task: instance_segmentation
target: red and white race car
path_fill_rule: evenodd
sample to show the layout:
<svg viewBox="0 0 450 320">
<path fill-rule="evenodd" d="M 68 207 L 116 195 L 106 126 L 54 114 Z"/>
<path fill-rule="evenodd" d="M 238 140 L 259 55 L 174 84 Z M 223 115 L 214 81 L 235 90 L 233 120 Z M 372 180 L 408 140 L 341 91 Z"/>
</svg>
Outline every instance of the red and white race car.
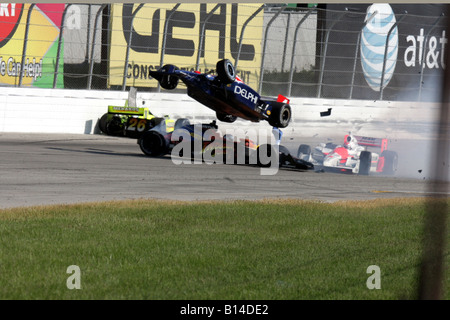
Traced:
<svg viewBox="0 0 450 320">
<path fill-rule="evenodd" d="M 345 136 L 343 145 L 339 145 L 332 143 L 321 143 L 312 150 L 310 146 L 305 144 L 301 144 L 298 149 L 297 158 L 308 161 L 314 164 L 316 168 L 321 167 L 325 171 L 355 173 L 361 175 L 367 175 L 370 173 L 382 173 L 388 175 L 392 175 L 397 171 L 398 163 L 398 156 L 395 151 L 387 150 L 388 140 L 386 139 L 358 136 L 349 134 Z M 380 148 L 375 151 L 369 151 L 368 148 Z"/>
</svg>

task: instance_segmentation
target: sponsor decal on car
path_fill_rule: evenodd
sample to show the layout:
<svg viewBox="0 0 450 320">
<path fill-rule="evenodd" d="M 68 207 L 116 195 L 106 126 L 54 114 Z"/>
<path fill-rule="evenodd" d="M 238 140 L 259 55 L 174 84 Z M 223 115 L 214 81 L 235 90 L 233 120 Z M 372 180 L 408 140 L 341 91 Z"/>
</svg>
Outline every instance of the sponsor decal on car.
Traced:
<svg viewBox="0 0 450 320">
<path fill-rule="evenodd" d="M 258 96 L 249 91 L 246 90 L 246 89 L 236 85 L 234 89 L 234 93 L 239 95 L 246 99 L 251 101 L 256 104 L 258 100 Z"/>
</svg>

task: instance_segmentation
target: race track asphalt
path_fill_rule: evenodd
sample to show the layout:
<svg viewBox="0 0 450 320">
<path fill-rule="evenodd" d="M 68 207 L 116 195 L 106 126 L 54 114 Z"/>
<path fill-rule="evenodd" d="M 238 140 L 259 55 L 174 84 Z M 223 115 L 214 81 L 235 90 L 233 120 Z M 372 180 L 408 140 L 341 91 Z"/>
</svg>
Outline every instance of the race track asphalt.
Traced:
<svg viewBox="0 0 450 320">
<path fill-rule="evenodd" d="M 427 169 L 422 167 L 426 162 L 414 162 L 416 166 L 409 168 L 411 174 L 400 168 L 397 176 L 363 176 L 311 171 L 295 171 L 281 168 L 275 175 L 261 175 L 261 168 L 254 166 L 218 164 L 189 164 L 175 165 L 169 156 L 164 158 L 149 158 L 143 155 L 135 140 L 131 139 L 101 135 L 0 133 L 1 160 L 0 165 L 0 208 L 7 208 L 57 204 L 69 204 L 87 202 L 135 199 L 204 200 L 254 200 L 268 198 L 291 198 L 322 201 L 361 200 L 380 198 L 425 196 L 429 194 L 430 188 L 428 180 L 425 175 Z M 318 142 L 311 139 L 307 142 L 313 144 Z M 410 146 L 406 145 L 403 150 L 410 150 Z M 296 143 L 290 142 L 292 149 Z"/>
</svg>

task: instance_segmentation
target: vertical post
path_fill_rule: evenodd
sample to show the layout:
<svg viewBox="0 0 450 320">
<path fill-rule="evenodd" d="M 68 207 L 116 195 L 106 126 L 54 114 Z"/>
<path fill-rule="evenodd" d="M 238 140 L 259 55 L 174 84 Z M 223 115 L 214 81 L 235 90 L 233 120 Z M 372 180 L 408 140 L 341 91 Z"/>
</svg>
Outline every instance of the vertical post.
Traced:
<svg viewBox="0 0 450 320">
<path fill-rule="evenodd" d="M 317 97 L 320 98 L 321 94 L 322 86 L 323 82 L 323 78 L 325 63 L 327 51 L 328 44 L 329 38 L 330 33 L 335 24 L 340 21 L 342 17 L 346 15 L 346 12 L 340 15 L 339 18 L 334 21 L 327 32 L 325 43 L 324 52 L 324 54 L 322 58 L 322 62 L 321 67 L 319 79 L 319 88 Z M 348 11 L 348 8 L 345 8 L 345 11 Z"/>
<path fill-rule="evenodd" d="M 57 52 L 55 68 L 54 76 L 53 81 L 53 89 L 57 88 L 56 87 L 57 82 L 57 78 L 59 71 L 59 65 L 60 59 L 61 47 L 63 32 L 65 21 L 65 17 L 67 12 L 69 8 L 72 4 L 68 4 L 65 8 L 63 12 L 61 23 L 60 31 L 59 35 Z"/>
<path fill-rule="evenodd" d="M 199 65 L 200 57 L 203 45 L 204 40 L 206 23 L 217 9 L 221 6 L 221 4 L 217 4 L 208 14 L 204 21 L 201 29 L 200 38 L 197 55 L 196 66 L 196 70 L 200 69 L 199 68 Z"/>
<path fill-rule="evenodd" d="M 286 14 L 288 14 L 287 25 L 286 29 L 284 45 L 282 59 L 281 67 L 281 71 L 282 73 L 284 72 L 284 68 L 286 55 L 288 39 L 289 32 L 290 26 L 291 13 L 290 11 Z"/>
<path fill-rule="evenodd" d="M 28 37 L 30 20 L 32 11 L 35 5 L 36 4 L 31 4 L 28 10 L 29 10 L 27 16 L 26 27 L 24 37 L 24 41 L 22 55 L 22 59 L 20 69 L 19 82 L 18 86 L 20 87 L 22 86 L 23 76 L 23 67 L 25 63 L 25 61 L 27 46 Z"/>
<path fill-rule="evenodd" d="M 172 16 L 181 4 L 180 2 L 173 7 L 171 11 L 172 11 L 170 15 L 166 17 L 166 21 L 165 21 L 163 37 L 162 44 L 162 48 L 160 60 L 160 67 L 162 67 L 164 63 L 165 52 L 166 42 L 167 36 L 168 24 Z M 158 81 L 158 92 L 160 92 L 160 85 Z"/>
<path fill-rule="evenodd" d="M 406 15 L 404 15 L 391 27 L 387 35 L 387 39 L 386 40 L 384 53 L 383 60 L 383 64 L 381 77 L 380 86 L 380 100 L 383 100 L 384 80 L 385 73 L 386 63 L 388 48 L 389 39 L 391 34 L 393 30 L 401 21 Z"/>
<path fill-rule="evenodd" d="M 108 4 L 103 4 L 98 11 L 96 15 L 94 26 L 93 40 L 92 42 L 90 58 L 90 62 L 89 75 L 87 87 L 88 90 L 91 90 L 92 79 L 93 75 L 94 55 L 94 51 L 97 27 L 98 25 L 98 19 L 101 13 L 107 5 Z"/>
<path fill-rule="evenodd" d="M 420 270 L 418 293 L 419 300 L 438 300 L 445 299 L 445 292 L 447 279 L 445 275 L 448 266 L 444 265 L 448 260 L 446 256 L 446 247 L 448 236 L 447 226 L 449 210 L 448 204 L 449 180 L 449 171 L 448 164 L 450 160 L 450 95 L 448 89 L 450 85 L 450 69 L 449 67 L 450 59 L 447 55 L 444 73 L 444 77 L 441 87 L 441 100 L 440 111 L 438 117 L 438 125 L 436 129 L 437 139 L 435 140 L 433 152 L 430 154 L 430 158 L 435 160 L 430 162 L 430 166 L 433 176 L 429 184 L 429 192 L 435 197 L 426 199 L 426 209 L 424 223 L 423 249 Z M 447 21 L 446 28 L 450 28 L 450 21 Z M 448 4 L 446 9 L 450 9 Z"/>
<path fill-rule="evenodd" d="M 131 22 L 130 21 L 129 39 L 126 51 L 126 57 L 124 66 L 123 77 L 122 91 L 125 91 L 126 87 L 127 71 L 129 56 L 129 52 L 131 44 L 132 38 L 133 25 L 134 19 L 138 13 L 144 5 L 144 4 L 141 3 L 135 11 L 133 12 Z"/>
<path fill-rule="evenodd" d="M 265 55 L 267 40 L 268 32 L 270 27 L 273 22 L 284 9 L 287 5 L 283 4 L 280 8 L 268 23 L 266 27 L 262 51 L 262 58 L 260 70 L 259 93 L 263 92 L 262 91 L 262 87 L 264 70 Z"/>
<path fill-rule="evenodd" d="M 91 18 L 90 20 L 91 14 L 91 4 L 88 4 L 88 10 L 87 25 L 86 34 L 87 32 L 86 42 L 85 59 L 85 61 L 87 61 L 89 57 L 89 50 L 90 36 Z"/>
<path fill-rule="evenodd" d="M 355 74 L 356 70 L 357 58 L 359 50 L 362 32 L 363 30 L 367 25 L 375 16 L 378 12 L 379 11 L 375 11 L 367 20 L 365 24 L 361 30 L 360 31 L 358 35 L 357 43 L 355 52 L 353 68 L 351 85 L 350 88 L 350 94 L 349 99 L 353 99 L 352 98 L 354 83 Z"/>
<path fill-rule="evenodd" d="M 441 19 L 443 15 L 442 13 L 441 16 L 436 19 L 436 20 L 428 32 L 425 38 L 422 51 L 421 70 L 420 75 L 419 90 L 419 94 L 418 101 L 421 101 L 422 93 L 423 76 L 425 69 L 425 60 L 426 44 L 428 43 L 428 39 L 431 32 L 433 31 L 437 24 Z"/>
<path fill-rule="evenodd" d="M 291 94 L 292 87 L 294 68 L 294 62 L 296 46 L 297 38 L 300 27 L 313 11 L 313 9 L 309 9 L 309 10 L 300 21 L 297 25 L 295 30 L 294 37 L 292 52 L 291 57 L 290 72 L 289 79 L 288 98 Z"/>
<path fill-rule="evenodd" d="M 167 17 L 166 18 L 164 29 L 163 39 L 162 46 L 162 50 L 160 60 L 160 66 L 162 67 L 164 63 L 165 50 L 167 37 L 168 24 L 172 16 L 180 5 L 180 2 L 173 7 L 171 14 Z"/>
<path fill-rule="evenodd" d="M 236 69 L 238 64 L 241 52 L 243 39 L 243 35 L 246 28 L 248 24 L 265 6 L 265 4 L 264 4 L 254 12 L 245 22 L 242 27 L 241 32 L 239 43 L 239 47 L 237 57 L 234 65 Z"/>
</svg>

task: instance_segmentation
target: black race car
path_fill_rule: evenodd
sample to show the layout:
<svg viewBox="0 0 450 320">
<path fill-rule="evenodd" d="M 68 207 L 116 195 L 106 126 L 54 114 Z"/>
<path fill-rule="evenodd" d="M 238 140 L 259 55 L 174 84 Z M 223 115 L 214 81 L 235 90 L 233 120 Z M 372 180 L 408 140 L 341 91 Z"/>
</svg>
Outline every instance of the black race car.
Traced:
<svg viewBox="0 0 450 320">
<path fill-rule="evenodd" d="M 215 121 L 208 123 L 192 125 L 188 119 L 177 119 L 172 131 L 169 132 L 164 122 L 145 132 L 138 138 L 138 143 L 142 152 L 146 155 L 152 157 L 160 157 L 169 154 L 176 157 L 187 157 L 191 160 L 196 159 L 200 159 L 206 162 L 236 164 L 254 164 L 263 167 L 271 166 L 276 163 L 270 161 L 278 161 L 278 167 L 302 170 L 310 170 L 314 169 L 314 165 L 310 162 L 291 155 L 288 149 L 281 145 L 277 145 L 265 144 L 259 145 L 254 141 L 248 138 L 240 139 L 228 134 L 222 135 Z M 273 152 L 278 152 L 279 157 L 272 157 Z M 187 149 L 190 154 L 183 154 Z"/>
<path fill-rule="evenodd" d="M 150 75 L 157 80 L 164 89 L 171 90 L 176 88 L 180 79 L 187 87 L 187 94 L 194 99 L 215 111 L 218 120 L 231 123 L 235 121 L 237 117 L 255 122 L 262 120 L 268 121 L 271 126 L 276 127 L 283 128 L 287 127 L 291 119 L 291 109 L 288 99 L 281 95 L 276 99 L 264 99 L 254 90 L 244 83 L 237 76 L 233 65 L 229 59 L 224 59 L 217 62 L 216 67 L 216 74 L 195 72 L 181 70 L 177 67 L 169 64 L 164 66 L 157 71 L 149 71 Z"/>
</svg>

